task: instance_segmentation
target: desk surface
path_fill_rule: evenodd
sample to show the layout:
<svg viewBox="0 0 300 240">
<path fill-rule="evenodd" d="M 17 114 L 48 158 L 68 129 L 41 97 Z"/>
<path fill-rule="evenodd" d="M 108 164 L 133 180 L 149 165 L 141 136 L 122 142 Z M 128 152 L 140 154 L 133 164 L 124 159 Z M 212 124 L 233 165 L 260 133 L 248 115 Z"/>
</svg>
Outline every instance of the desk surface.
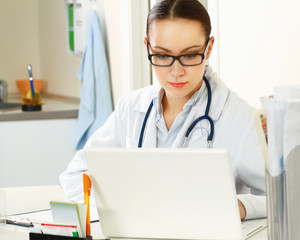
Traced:
<svg viewBox="0 0 300 240">
<path fill-rule="evenodd" d="M 0 226 L 0 239 L 19 240 L 28 240 L 29 236 L 30 228 L 21 227 L 10 225 L 2 225 L 4 226 Z M 99 223 L 92 223 L 91 226 L 92 235 L 95 240 L 99 239 L 103 239 L 102 234 L 101 228 Z M 267 240 L 268 238 L 267 234 L 267 230 L 266 228 L 249 238 L 249 240 Z"/>
<path fill-rule="evenodd" d="M 24 210 L 29 210 L 30 211 L 48 209 L 50 199 L 51 200 L 60 199 L 64 196 L 59 186 L 41 186 L 39 187 L 25 187 L 17 188 L 1 189 L 3 190 L 7 190 L 7 194 L 6 199 L 8 203 L 7 206 L 7 215 L 21 213 L 27 212 Z M 7 225 L 0 225 L 0 239 L 19 240 L 29 240 L 29 234 L 32 228 L 28 228 L 6 224 Z M 99 221 L 91 224 L 91 232 L 94 239 L 103 239 L 103 235 Z M 248 240 L 268 240 L 267 231 L 267 227 L 250 238 Z M 28 194 L 30 191 L 32 194 Z M 35 197 L 35 200 L 31 199 Z M 27 194 L 24 194 L 26 192 Z"/>
<path fill-rule="evenodd" d="M 65 198 L 64 194 L 59 185 L 47 185 L 43 186 L 18 187 L 0 188 L 0 190 L 5 191 L 6 199 L 6 215 L 11 215 L 29 212 L 39 211 L 41 210 L 50 209 L 50 204 L 48 203 L 52 200 L 63 201 Z"/>
</svg>

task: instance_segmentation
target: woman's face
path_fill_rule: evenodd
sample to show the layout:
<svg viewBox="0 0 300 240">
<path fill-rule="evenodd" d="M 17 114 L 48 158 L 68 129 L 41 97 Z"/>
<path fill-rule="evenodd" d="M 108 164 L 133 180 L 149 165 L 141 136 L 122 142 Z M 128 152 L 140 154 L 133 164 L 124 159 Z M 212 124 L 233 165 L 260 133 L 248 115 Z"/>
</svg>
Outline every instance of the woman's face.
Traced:
<svg viewBox="0 0 300 240">
<path fill-rule="evenodd" d="M 207 41 L 204 29 L 202 25 L 199 21 L 180 18 L 171 20 L 167 19 L 154 21 L 151 26 L 149 32 L 149 54 L 156 54 L 169 55 L 176 56 L 186 54 L 196 54 L 203 53 L 206 47 Z M 186 102 L 201 86 L 203 81 L 203 76 L 205 68 L 205 61 L 209 58 L 213 43 L 213 39 L 211 39 L 208 53 L 201 65 L 193 66 L 182 66 L 177 59 L 171 66 L 165 67 L 153 66 L 154 71 L 157 79 L 165 91 L 167 99 L 175 98 Z"/>
</svg>

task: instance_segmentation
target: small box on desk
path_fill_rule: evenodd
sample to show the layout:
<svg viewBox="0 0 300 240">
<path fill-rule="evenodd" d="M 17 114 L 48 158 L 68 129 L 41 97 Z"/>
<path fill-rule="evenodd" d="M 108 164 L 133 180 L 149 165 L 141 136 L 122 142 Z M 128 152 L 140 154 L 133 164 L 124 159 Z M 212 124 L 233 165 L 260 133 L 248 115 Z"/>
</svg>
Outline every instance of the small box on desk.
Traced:
<svg viewBox="0 0 300 240">
<path fill-rule="evenodd" d="M 80 240 L 92 240 L 92 236 L 88 236 L 84 238 L 75 237 L 67 236 L 56 235 L 48 234 L 37 233 L 31 232 L 29 236 L 29 240 L 75 240 L 73 239 Z"/>
</svg>

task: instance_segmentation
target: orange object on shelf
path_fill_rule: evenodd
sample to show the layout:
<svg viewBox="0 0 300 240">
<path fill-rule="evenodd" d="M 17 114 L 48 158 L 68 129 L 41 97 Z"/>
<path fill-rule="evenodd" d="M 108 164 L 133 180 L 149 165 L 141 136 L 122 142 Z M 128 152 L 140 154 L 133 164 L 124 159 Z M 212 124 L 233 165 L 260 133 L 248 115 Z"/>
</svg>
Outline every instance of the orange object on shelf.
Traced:
<svg viewBox="0 0 300 240">
<path fill-rule="evenodd" d="M 90 205 L 89 200 L 91 189 L 91 182 L 90 178 L 87 174 L 83 173 L 83 182 L 84 198 L 84 202 L 87 206 L 86 224 L 86 236 L 90 236 L 91 235 L 90 218 Z"/>
<path fill-rule="evenodd" d="M 21 80 L 16 80 L 16 84 L 19 92 L 22 96 L 24 94 L 28 91 L 27 90 L 31 89 L 30 82 L 30 80 L 28 79 L 19 79 Z M 37 92 L 41 92 L 43 86 L 44 80 L 42 79 L 35 79 L 33 80 L 34 90 Z"/>
</svg>

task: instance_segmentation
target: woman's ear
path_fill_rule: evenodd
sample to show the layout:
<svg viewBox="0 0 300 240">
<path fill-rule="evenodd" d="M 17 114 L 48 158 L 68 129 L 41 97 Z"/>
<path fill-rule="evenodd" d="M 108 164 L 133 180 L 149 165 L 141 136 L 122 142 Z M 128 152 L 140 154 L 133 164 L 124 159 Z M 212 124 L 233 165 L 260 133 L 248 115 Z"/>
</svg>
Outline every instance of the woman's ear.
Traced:
<svg viewBox="0 0 300 240">
<path fill-rule="evenodd" d="M 146 36 L 144 39 L 144 43 L 147 48 L 147 42 L 148 40 Z"/>
<path fill-rule="evenodd" d="M 215 40 L 214 37 L 211 37 L 209 41 L 209 45 L 208 50 L 206 56 L 206 60 L 208 60 L 212 52 L 214 41 Z"/>
</svg>

